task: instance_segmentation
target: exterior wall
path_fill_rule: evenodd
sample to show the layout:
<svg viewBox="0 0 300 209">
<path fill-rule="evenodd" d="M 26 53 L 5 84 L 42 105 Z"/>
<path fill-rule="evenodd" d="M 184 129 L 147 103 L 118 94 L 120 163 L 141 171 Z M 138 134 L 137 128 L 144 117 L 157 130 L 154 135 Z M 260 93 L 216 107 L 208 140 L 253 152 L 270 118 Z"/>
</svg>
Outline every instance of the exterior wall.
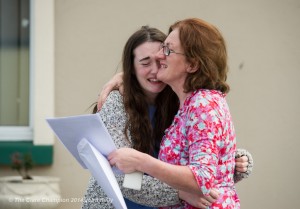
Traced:
<svg viewBox="0 0 300 209">
<path fill-rule="evenodd" d="M 259 0 L 247 1 L 229 0 L 225 1 L 177 0 L 154 1 L 149 2 L 137 0 L 124 1 L 84 0 L 55 0 L 55 116 L 64 116 L 90 113 L 89 106 L 96 101 L 98 93 L 104 84 L 115 72 L 121 59 L 122 49 L 128 37 L 141 26 L 147 24 L 167 32 L 168 26 L 177 20 L 192 17 L 202 18 L 218 26 L 227 41 L 230 68 L 229 79 L 231 90 L 227 98 L 231 109 L 238 138 L 238 147 L 248 149 L 254 157 L 254 170 L 250 178 L 238 184 L 237 188 L 243 209 L 258 208 L 295 208 L 299 205 L 297 176 L 300 171 L 297 152 L 300 143 L 298 134 L 300 109 L 300 99 L 298 89 L 300 85 L 300 2 L 296 0 Z M 83 196 L 89 177 L 89 173 L 81 168 L 60 143 L 56 139 L 54 150 L 54 163 L 51 167 L 39 168 L 33 171 L 34 175 L 51 175 L 61 177 L 62 198 L 79 198 Z M 80 203 L 62 203 L 60 208 L 68 209 L 75 208 L 80 208 Z M 13 173 L 9 170 L 4 170 L 3 175 Z"/>
</svg>

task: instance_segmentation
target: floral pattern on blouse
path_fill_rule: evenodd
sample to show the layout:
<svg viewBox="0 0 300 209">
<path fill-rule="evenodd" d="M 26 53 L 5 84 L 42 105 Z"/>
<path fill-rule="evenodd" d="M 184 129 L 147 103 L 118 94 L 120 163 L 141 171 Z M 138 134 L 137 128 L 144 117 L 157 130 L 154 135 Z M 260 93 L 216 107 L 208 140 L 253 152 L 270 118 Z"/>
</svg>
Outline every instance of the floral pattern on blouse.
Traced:
<svg viewBox="0 0 300 209">
<path fill-rule="evenodd" d="M 233 177 L 234 173 L 235 162 L 236 140 L 234 128 L 228 106 L 225 99 L 225 95 L 218 91 L 214 90 L 205 90 L 201 89 L 194 92 L 185 101 L 183 105 L 179 110 L 174 119 L 172 124 L 166 131 L 160 147 L 159 159 L 166 162 L 177 165 L 187 165 L 191 170 L 203 194 L 207 196 L 212 188 L 217 188 L 220 193 L 219 199 L 209 208 L 218 209 L 240 208 L 239 200 L 235 190 Z M 185 202 L 184 205 L 172 207 L 175 208 L 194 208 Z"/>
</svg>

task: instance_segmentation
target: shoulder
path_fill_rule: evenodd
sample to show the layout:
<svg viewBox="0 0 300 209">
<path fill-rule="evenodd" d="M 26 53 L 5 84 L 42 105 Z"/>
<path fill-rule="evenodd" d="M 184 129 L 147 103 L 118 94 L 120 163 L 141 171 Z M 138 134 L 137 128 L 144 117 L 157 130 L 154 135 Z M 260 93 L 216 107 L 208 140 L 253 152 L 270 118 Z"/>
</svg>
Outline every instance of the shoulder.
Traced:
<svg viewBox="0 0 300 209">
<path fill-rule="evenodd" d="M 103 106 L 104 107 L 108 105 L 114 104 L 112 105 L 122 103 L 123 105 L 123 97 L 120 93 L 119 91 L 115 90 L 111 92 L 110 93 L 107 98 Z"/>
<path fill-rule="evenodd" d="M 117 91 L 112 91 L 109 95 L 102 107 L 99 113 L 103 122 L 117 147 L 117 148 L 124 147 L 129 147 L 130 145 L 129 141 L 127 140 L 125 135 L 124 132 L 127 121 L 127 117 L 125 111 L 123 103 L 123 98 L 121 94 Z"/>
<path fill-rule="evenodd" d="M 112 91 L 107 98 L 101 109 L 99 113 L 105 125 L 107 125 L 111 123 L 116 123 L 116 122 L 120 123 L 124 123 L 125 119 L 126 121 L 126 116 L 123 102 L 123 98 L 119 91 Z"/>
<path fill-rule="evenodd" d="M 215 121 L 217 116 L 218 117 L 222 117 L 226 115 L 225 113 L 229 111 L 227 105 L 226 101 L 223 94 L 221 92 L 213 90 L 201 90 L 203 89 L 193 92 L 193 93 L 190 97 L 189 102 L 187 106 L 186 112 L 188 116 L 193 118 L 196 117 L 203 119 L 201 120 L 206 120 L 210 119 Z"/>
<path fill-rule="evenodd" d="M 201 107 L 202 108 L 217 108 L 215 107 L 225 102 L 225 95 L 224 95 L 219 91 L 213 90 L 201 89 L 193 92 L 191 96 L 190 95 L 189 103 L 188 105 L 195 108 Z"/>
<path fill-rule="evenodd" d="M 100 111 L 100 112 L 105 111 L 103 112 L 113 109 L 120 109 L 124 108 L 123 102 L 123 98 L 119 91 L 112 91 L 108 96 Z"/>
<path fill-rule="evenodd" d="M 225 96 L 222 92 L 215 90 L 204 89 L 201 89 L 194 91 L 192 95 L 192 98 L 195 99 L 201 99 L 212 100 L 224 98 Z"/>
</svg>

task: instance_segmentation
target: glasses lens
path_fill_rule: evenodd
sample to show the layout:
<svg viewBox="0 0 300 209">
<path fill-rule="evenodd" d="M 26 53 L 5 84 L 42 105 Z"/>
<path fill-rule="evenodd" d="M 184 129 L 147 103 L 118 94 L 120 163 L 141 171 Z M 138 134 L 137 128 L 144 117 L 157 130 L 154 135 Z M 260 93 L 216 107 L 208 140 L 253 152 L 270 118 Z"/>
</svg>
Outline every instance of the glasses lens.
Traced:
<svg viewBox="0 0 300 209">
<path fill-rule="evenodd" d="M 167 56 L 169 56 L 170 52 L 170 51 L 168 47 L 169 46 L 163 45 L 163 53 Z"/>
</svg>

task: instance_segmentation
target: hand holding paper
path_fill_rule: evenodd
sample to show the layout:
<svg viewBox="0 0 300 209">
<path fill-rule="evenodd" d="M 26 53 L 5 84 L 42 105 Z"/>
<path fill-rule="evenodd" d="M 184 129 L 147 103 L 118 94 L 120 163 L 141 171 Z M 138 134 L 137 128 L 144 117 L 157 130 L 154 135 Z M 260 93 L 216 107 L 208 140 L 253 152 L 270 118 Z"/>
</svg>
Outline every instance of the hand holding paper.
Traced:
<svg viewBox="0 0 300 209">
<path fill-rule="evenodd" d="M 126 209 L 127 208 L 118 184 L 111 168 L 106 158 L 112 151 L 116 150 L 116 147 L 100 117 L 99 114 L 90 114 L 86 115 L 56 118 L 50 118 L 46 119 L 49 125 L 59 139 L 81 165 L 84 168 L 88 168 L 91 173 L 105 192 L 113 201 L 113 205 L 118 209 Z M 135 189 L 140 189 L 141 187 L 143 173 L 138 172 L 130 174 L 125 174 L 123 187 Z"/>
</svg>

